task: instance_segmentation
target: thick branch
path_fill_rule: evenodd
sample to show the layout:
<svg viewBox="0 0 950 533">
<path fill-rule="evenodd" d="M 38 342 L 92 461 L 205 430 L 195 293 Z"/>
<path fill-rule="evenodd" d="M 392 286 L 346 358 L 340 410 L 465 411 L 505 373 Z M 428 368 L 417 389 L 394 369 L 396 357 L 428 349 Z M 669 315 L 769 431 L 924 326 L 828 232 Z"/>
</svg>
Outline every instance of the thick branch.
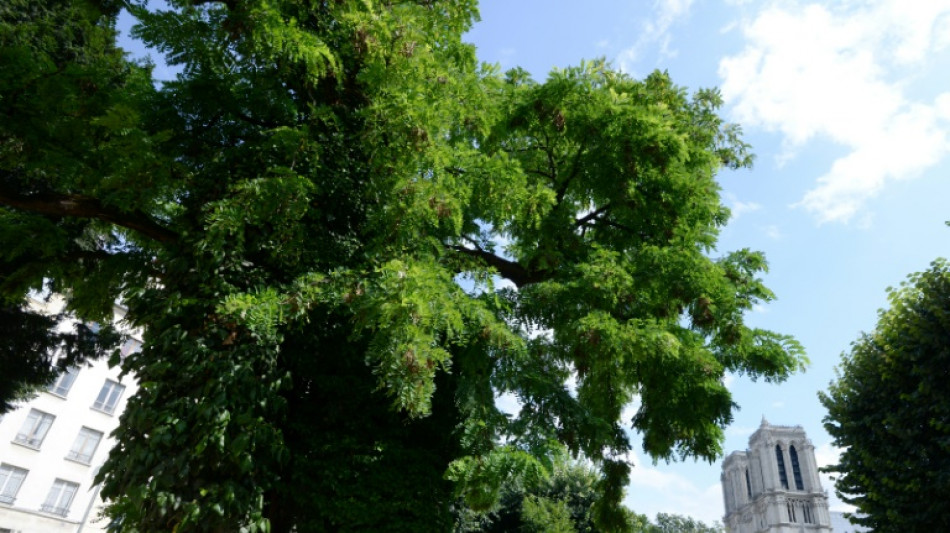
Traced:
<svg viewBox="0 0 950 533">
<path fill-rule="evenodd" d="M 549 173 L 543 171 L 539 169 L 526 169 L 527 172 L 539 175 L 543 177 L 545 177 L 553 181 L 555 179 L 553 175 Z"/>
<path fill-rule="evenodd" d="M 578 148 L 573 159 L 570 173 L 565 180 L 561 183 L 559 188 L 556 193 L 557 203 L 559 204 L 562 202 L 565 195 L 570 184 L 577 176 L 581 167 L 580 162 L 582 156 L 585 152 L 585 144 L 582 143 Z"/>
<path fill-rule="evenodd" d="M 194 0 L 193 3 L 194 6 L 198 6 L 206 4 L 221 3 L 228 7 L 229 9 L 234 10 L 237 4 L 236 0 Z"/>
<path fill-rule="evenodd" d="M 609 209 L 610 209 L 612 204 L 608 203 L 603 206 L 595 210 L 583 217 L 575 221 L 575 228 L 582 226 L 595 219 L 599 219 L 598 217 Z"/>
<path fill-rule="evenodd" d="M 543 280 L 539 275 L 530 271 L 517 262 L 510 261 L 485 250 L 479 248 L 475 249 L 456 245 L 451 245 L 449 248 L 469 256 L 483 260 L 488 265 L 495 268 L 501 276 L 511 281 L 519 288 L 523 286 Z"/>
<path fill-rule="evenodd" d="M 108 222 L 137 232 L 158 242 L 167 243 L 177 240 L 178 234 L 154 221 L 146 214 L 140 210 L 124 213 L 105 206 L 97 198 L 76 194 L 40 193 L 26 196 L 0 187 L 0 204 L 14 208 L 39 214 L 63 217 L 90 218 Z"/>
</svg>

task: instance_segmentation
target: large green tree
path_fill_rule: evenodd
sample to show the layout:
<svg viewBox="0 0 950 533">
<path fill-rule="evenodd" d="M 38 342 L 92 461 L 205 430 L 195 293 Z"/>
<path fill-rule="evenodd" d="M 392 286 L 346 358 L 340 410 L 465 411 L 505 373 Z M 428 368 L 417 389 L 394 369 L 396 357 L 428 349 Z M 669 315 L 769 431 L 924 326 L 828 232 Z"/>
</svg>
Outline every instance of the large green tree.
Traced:
<svg viewBox="0 0 950 533">
<path fill-rule="evenodd" d="M 600 530 L 594 522 L 595 508 L 602 499 L 601 475 L 587 463 L 573 460 L 563 450 L 552 454 L 552 462 L 548 476 L 529 471 L 526 475 L 512 476 L 503 483 L 498 504 L 490 510 L 480 512 L 463 506 L 459 509 L 456 531 L 460 533 L 501 533 L 510 532 L 533 533 L 594 533 Z M 646 517 L 627 511 L 623 531 L 640 532 L 648 523 Z"/>
<path fill-rule="evenodd" d="M 650 524 L 642 530 L 645 533 L 723 533 L 724 529 L 717 521 L 711 526 L 704 523 L 691 517 L 673 514 L 663 513 L 658 513 L 655 522 Z"/>
<path fill-rule="evenodd" d="M 119 340 L 111 327 L 112 305 L 95 292 L 96 281 L 110 275 L 97 260 L 104 257 L 109 230 L 59 216 L 60 211 L 79 213 L 95 210 L 94 199 L 73 195 L 72 203 L 58 202 L 54 187 L 70 188 L 99 179 L 91 171 L 100 164 L 121 165 L 121 151 L 135 147 L 132 141 L 99 142 L 112 127 L 107 124 L 109 109 L 121 110 L 121 100 L 132 98 L 137 85 L 149 87 L 148 76 L 129 65 L 114 45 L 114 32 L 99 20 L 118 14 L 116 6 L 83 4 L 79 2 L 35 2 L 12 0 L 0 4 L 0 198 L 0 344 L 0 414 L 11 408 L 11 401 L 23 398 L 54 379 L 58 370 L 102 354 Z M 36 300 L 49 290 L 66 289 L 75 285 L 70 298 L 83 307 L 86 320 L 102 322 L 98 335 L 80 321 L 70 332 L 62 329 L 63 321 L 70 318 L 70 311 L 47 316 L 25 302 L 33 287 Z M 44 291 L 39 279 L 46 275 L 51 283 Z M 73 284 L 71 280 L 86 278 L 87 282 Z M 43 272 L 38 279 L 38 264 Z"/>
<path fill-rule="evenodd" d="M 605 530 L 594 521 L 596 507 L 602 500 L 601 475 L 585 462 L 572 460 L 563 453 L 553 453 L 553 463 L 548 476 L 512 476 L 503 485 L 499 505 L 487 512 L 479 512 L 463 507 L 457 515 L 456 533 L 597 533 Z M 696 519 L 676 514 L 658 513 L 654 522 L 632 511 L 626 511 L 622 530 L 632 533 L 720 533 L 724 530 L 719 525 L 709 526 Z"/>
<path fill-rule="evenodd" d="M 839 462 L 825 469 L 836 474 L 835 490 L 843 500 L 856 506 L 859 511 L 850 520 L 879 532 L 928 531 L 950 530 L 950 511 L 944 503 L 950 496 L 950 262 L 938 259 L 925 271 L 913 274 L 896 289 L 889 289 L 889 309 L 881 311 L 875 330 L 862 336 L 843 357 L 837 379 L 819 398 L 828 410 L 824 425 L 842 451 Z"/>
<path fill-rule="evenodd" d="M 716 235 L 728 218 L 714 175 L 720 168 L 749 166 L 747 147 L 716 112 L 721 100 L 714 89 L 688 94 L 660 72 L 638 81 L 597 61 L 553 72 L 540 84 L 518 69 L 503 75 L 476 62 L 474 49 L 460 38 L 477 16 L 475 0 L 434 1 L 178 0 L 158 11 L 136 2 L 124 4 L 139 21 L 135 34 L 182 69 L 177 79 L 153 84 L 148 66 L 129 63 L 113 41 L 117 4 L 104 0 L 13 0 L 0 6 L 0 262 L 2 297 L 14 308 L 40 286 L 67 295 L 67 311 L 84 320 L 103 320 L 118 298 L 128 307 L 127 322 L 143 330 L 144 348 L 117 363 L 140 380 L 116 433 L 118 443 L 101 472 L 114 526 L 129 531 L 248 531 L 448 530 L 459 496 L 476 509 L 493 506 L 507 477 L 546 469 L 558 441 L 602 468 L 594 520 L 607 530 L 622 528 L 621 492 L 630 472 L 628 428 L 641 433 L 645 451 L 655 458 L 716 458 L 735 405 L 721 379 L 727 371 L 781 381 L 805 363 L 799 345 L 787 336 L 746 326 L 743 313 L 773 296 L 758 277 L 767 267 L 763 255 L 748 250 L 719 254 Z M 495 396 L 514 393 L 524 405 L 515 418 L 497 411 Z M 640 407 L 632 420 L 621 420 L 621 412 L 637 396 Z"/>
</svg>

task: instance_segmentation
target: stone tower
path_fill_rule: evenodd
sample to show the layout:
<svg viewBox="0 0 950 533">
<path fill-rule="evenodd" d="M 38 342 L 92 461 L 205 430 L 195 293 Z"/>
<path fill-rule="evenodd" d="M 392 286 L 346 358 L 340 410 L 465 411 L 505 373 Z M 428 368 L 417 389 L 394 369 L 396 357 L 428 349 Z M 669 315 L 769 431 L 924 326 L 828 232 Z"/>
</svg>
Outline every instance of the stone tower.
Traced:
<svg viewBox="0 0 950 533">
<path fill-rule="evenodd" d="M 748 450 L 730 453 L 723 462 L 721 479 L 725 506 L 724 523 L 729 533 L 771 533 L 832 532 L 827 493 L 821 489 L 812 443 L 808 440 L 801 426 L 772 426 L 763 418 L 761 426 L 750 437 Z"/>
</svg>

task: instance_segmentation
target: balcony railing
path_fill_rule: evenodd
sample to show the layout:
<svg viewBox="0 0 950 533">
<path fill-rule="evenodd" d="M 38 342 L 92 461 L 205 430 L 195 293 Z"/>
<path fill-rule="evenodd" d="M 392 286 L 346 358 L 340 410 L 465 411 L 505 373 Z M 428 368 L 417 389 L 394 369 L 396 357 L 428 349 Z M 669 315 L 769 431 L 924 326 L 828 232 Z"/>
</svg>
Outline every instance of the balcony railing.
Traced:
<svg viewBox="0 0 950 533">
<path fill-rule="evenodd" d="M 42 439 L 32 436 L 25 434 L 19 433 L 21 434 L 17 434 L 14 440 L 15 443 L 24 445 L 32 448 L 39 449 L 42 442 Z"/>
<path fill-rule="evenodd" d="M 92 456 L 91 454 L 83 454 L 78 452 L 72 451 L 67 452 L 67 458 L 71 460 L 86 464 L 88 464 L 91 462 Z"/>
<path fill-rule="evenodd" d="M 68 508 L 61 507 L 57 507 L 52 505 L 43 504 L 41 507 L 41 511 L 47 513 L 54 514 L 65 517 L 68 512 Z"/>
</svg>

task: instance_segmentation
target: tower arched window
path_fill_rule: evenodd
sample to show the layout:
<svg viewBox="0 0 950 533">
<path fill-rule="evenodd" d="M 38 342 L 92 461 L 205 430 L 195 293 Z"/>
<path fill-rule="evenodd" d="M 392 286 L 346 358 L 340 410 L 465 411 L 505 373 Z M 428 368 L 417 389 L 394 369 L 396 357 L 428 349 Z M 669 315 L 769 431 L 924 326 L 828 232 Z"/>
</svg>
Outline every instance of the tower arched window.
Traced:
<svg viewBox="0 0 950 533">
<path fill-rule="evenodd" d="M 776 444 L 775 448 L 779 477 L 781 485 L 783 489 L 789 489 L 787 474 L 785 468 L 784 456 L 780 446 Z"/>
<path fill-rule="evenodd" d="M 745 479 L 748 499 L 751 501 L 752 499 L 752 493 L 750 477 L 748 468 L 746 468 L 745 471 Z"/>
<path fill-rule="evenodd" d="M 797 451 L 793 445 L 789 448 L 790 461 L 791 460 L 795 485 L 797 490 L 804 490 L 803 482 L 801 472 Z"/>
</svg>

